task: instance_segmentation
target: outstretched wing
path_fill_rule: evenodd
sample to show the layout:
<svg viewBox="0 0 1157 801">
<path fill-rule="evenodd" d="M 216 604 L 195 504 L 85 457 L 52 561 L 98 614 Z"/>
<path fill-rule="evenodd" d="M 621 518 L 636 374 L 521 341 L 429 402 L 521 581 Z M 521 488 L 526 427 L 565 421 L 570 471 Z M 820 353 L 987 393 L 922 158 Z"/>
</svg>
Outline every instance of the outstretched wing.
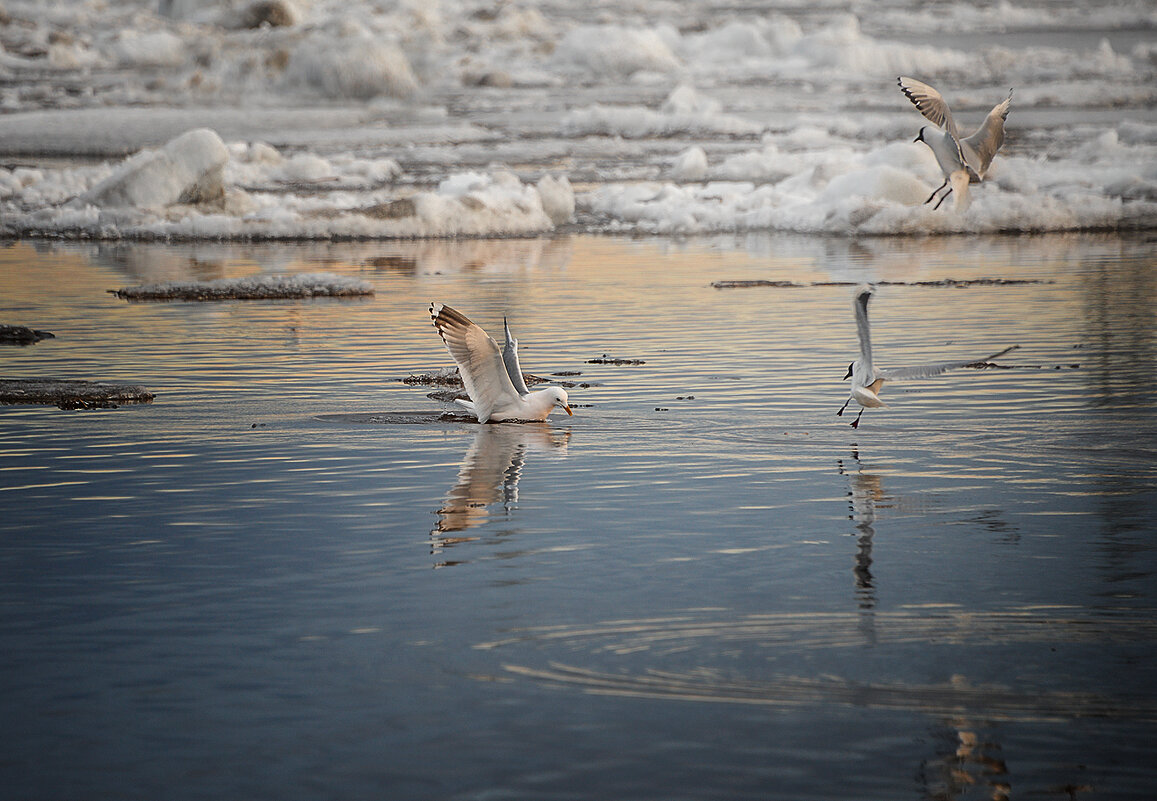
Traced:
<svg viewBox="0 0 1157 801">
<path fill-rule="evenodd" d="M 996 359 L 1018 348 L 1020 346 L 1014 345 L 997 353 L 980 358 L 960 361 L 936 363 L 877 370 L 877 376 L 890 381 L 920 378 L 938 375 L 947 371 L 976 365 Z"/>
<path fill-rule="evenodd" d="M 526 384 L 521 368 L 517 352 L 518 342 L 512 336 L 506 319 L 504 316 L 504 325 L 505 341 L 502 351 L 502 358 L 507 372 L 516 391 L 522 396 L 526 396 L 530 391 Z"/>
<path fill-rule="evenodd" d="M 970 165 L 980 178 L 984 177 L 995 155 L 1003 144 L 1004 138 L 1004 124 L 1010 109 L 1012 92 L 1011 88 L 1008 97 L 992 109 L 987 116 L 984 122 L 976 132 L 963 140 L 976 154 L 978 163 Z"/>
<path fill-rule="evenodd" d="M 912 78 L 901 76 L 898 79 L 898 84 L 905 95 L 928 120 L 949 133 L 959 142 L 960 138 L 949 106 L 937 90 L 929 85 Z"/>
<path fill-rule="evenodd" d="M 871 345 L 868 311 L 868 305 L 874 290 L 870 284 L 863 284 L 856 288 L 854 299 L 854 306 L 861 357 L 860 361 L 864 372 L 865 380 L 869 380 L 874 368 Z"/>
<path fill-rule="evenodd" d="M 500 351 L 495 341 L 482 329 L 453 308 L 434 302 L 430 308 L 430 315 L 449 352 L 457 364 L 467 392 L 474 405 L 474 410 L 480 422 L 486 422 L 496 407 L 515 400 L 519 397 L 508 374 Z"/>
</svg>

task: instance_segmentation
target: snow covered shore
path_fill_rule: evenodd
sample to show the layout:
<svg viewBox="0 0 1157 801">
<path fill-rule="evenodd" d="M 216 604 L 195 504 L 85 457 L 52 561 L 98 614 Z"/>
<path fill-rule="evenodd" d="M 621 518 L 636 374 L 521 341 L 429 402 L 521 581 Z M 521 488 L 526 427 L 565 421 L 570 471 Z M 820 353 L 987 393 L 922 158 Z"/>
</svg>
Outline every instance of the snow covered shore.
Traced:
<svg viewBox="0 0 1157 801">
<path fill-rule="evenodd" d="M 921 234 L 1157 228 L 1157 9 L 1131 0 L 1082 4 L 950 2 L 934 15 L 912 0 L 867 7 L 850 1 L 761 12 L 700 0 L 674 6 L 657 0 L 578 7 L 558 0 L 407 2 L 122 0 L 5 1 L 0 15 L 0 236 L 165 239 L 294 239 L 524 236 L 561 230 L 679 234 L 765 230 L 836 234 Z M 941 176 L 929 149 L 912 140 L 924 121 L 894 86 L 898 73 L 918 75 L 942 89 L 966 132 L 1012 87 L 1016 88 L 1005 145 L 964 211 L 921 205 Z"/>
</svg>

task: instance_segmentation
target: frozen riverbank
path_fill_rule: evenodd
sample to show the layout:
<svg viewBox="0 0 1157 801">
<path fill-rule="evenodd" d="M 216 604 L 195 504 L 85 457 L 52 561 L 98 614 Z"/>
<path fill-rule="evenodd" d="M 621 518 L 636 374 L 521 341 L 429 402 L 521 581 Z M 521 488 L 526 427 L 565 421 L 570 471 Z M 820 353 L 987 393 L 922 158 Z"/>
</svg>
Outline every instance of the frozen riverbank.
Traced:
<svg viewBox="0 0 1157 801">
<path fill-rule="evenodd" d="M 935 14 L 903 0 L 870 11 L 852 2 L 760 12 L 713 3 L 608 5 L 582 11 L 553 2 L 400 4 L 297 2 L 274 24 L 246 27 L 248 3 L 73 2 L 54 5 L 10 0 L 0 22 L 0 235 L 89 238 L 291 239 L 504 236 L 558 231 L 686 234 L 767 230 L 845 234 L 906 234 L 1141 229 L 1157 226 L 1157 11 L 1140 1 L 1056 8 L 1046 3 L 948 4 Z M 898 73 L 916 75 L 942 89 L 966 131 L 1014 87 L 1005 145 L 966 212 L 922 207 L 941 174 L 928 148 L 912 141 L 924 121 L 894 85 Z M 223 143 L 222 192 L 213 203 L 138 204 L 124 209 L 94 202 L 90 192 L 143 150 L 158 150 L 194 129 L 210 129 Z"/>
</svg>

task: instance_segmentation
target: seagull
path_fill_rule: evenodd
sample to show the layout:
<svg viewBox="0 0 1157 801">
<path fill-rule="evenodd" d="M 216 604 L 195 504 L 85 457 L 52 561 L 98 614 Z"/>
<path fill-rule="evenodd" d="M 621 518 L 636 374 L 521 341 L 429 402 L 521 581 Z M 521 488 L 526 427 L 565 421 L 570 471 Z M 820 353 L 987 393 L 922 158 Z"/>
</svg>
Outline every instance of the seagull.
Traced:
<svg viewBox="0 0 1157 801">
<path fill-rule="evenodd" d="M 556 406 L 572 416 L 566 391 L 556 386 L 530 393 L 523 379 L 517 353 L 517 344 L 504 320 L 506 342 L 502 352 L 492 337 L 462 314 L 451 307 L 438 303 L 432 303 L 429 310 L 433 322 L 449 352 L 457 364 L 470 401 L 457 401 L 477 417 L 480 423 L 510 421 L 544 421 Z"/>
<path fill-rule="evenodd" d="M 850 426 L 857 429 L 864 409 L 886 407 L 878 396 L 885 381 L 928 377 L 940 374 L 948 370 L 966 367 L 995 359 L 1020 347 L 1016 344 L 988 357 L 961 361 L 936 363 L 889 369 L 877 369 L 873 362 L 868 316 L 868 303 L 875 289 L 869 284 L 862 284 L 855 290 L 853 308 L 854 306 L 861 356 L 850 364 L 844 379 L 852 378 L 852 386 L 849 398 L 836 414 L 842 416 L 846 408 L 853 400 L 861 406 L 860 412 Z"/>
<path fill-rule="evenodd" d="M 954 189 L 958 190 L 957 208 L 961 205 L 968 183 L 979 183 L 984 179 L 995 155 L 1002 145 L 1004 137 L 1004 124 L 1010 109 L 1012 88 L 1005 100 L 993 107 L 980 127 L 968 137 L 960 136 L 948 105 L 938 91 L 929 85 L 911 78 L 900 76 L 897 83 L 905 95 L 927 119 L 939 129 L 930 130 L 930 126 L 923 126 L 914 142 L 922 141 L 930 147 L 946 180 L 924 201 L 929 204 L 944 187 L 951 185 L 933 208 L 937 209 Z"/>
</svg>

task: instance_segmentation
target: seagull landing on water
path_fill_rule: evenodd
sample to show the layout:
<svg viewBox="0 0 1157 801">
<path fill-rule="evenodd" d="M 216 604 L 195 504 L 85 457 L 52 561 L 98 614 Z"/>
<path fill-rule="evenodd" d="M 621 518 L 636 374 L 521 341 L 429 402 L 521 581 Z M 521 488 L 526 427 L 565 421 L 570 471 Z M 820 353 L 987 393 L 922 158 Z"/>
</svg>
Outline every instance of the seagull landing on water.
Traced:
<svg viewBox="0 0 1157 801">
<path fill-rule="evenodd" d="M 517 344 L 504 320 L 506 343 L 501 352 L 492 337 L 462 314 L 448 306 L 434 302 L 429 309 L 432 320 L 449 352 L 457 364 L 470 401 L 457 401 L 477 417 L 480 423 L 510 421 L 544 421 L 556 407 L 572 415 L 566 391 L 556 386 L 533 392 L 529 391 L 523 378 L 517 353 Z"/>
<path fill-rule="evenodd" d="M 1019 347 L 1015 345 L 987 357 L 960 361 L 936 363 L 889 369 L 877 369 L 873 363 L 868 316 L 868 303 L 875 290 L 870 284 L 862 284 L 854 292 L 854 306 L 861 356 L 850 364 L 844 379 L 852 378 L 851 395 L 836 415 L 841 417 L 848 405 L 855 400 L 861 407 L 860 412 L 850 426 L 857 428 L 864 409 L 886 407 L 878 396 L 885 381 L 910 379 L 934 376 L 951 369 L 961 368 L 993 360 Z"/>
<path fill-rule="evenodd" d="M 930 147 L 939 165 L 945 180 L 924 203 L 930 203 L 943 188 L 949 187 L 934 208 L 938 209 L 946 198 L 955 191 L 957 195 L 956 209 L 967 207 L 967 189 L 969 183 L 978 183 L 983 180 L 1004 139 L 1004 124 L 1010 109 L 1012 88 L 1007 98 L 992 109 L 981 126 L 970 136 L 961 138 L 948 105 L 938 91 L 929 85 L 911 78 L 900 76 L 898 82 L 901 90 L 923 115 L 937 127 L 923 126 L 914 141 L 922 141 Z"/>
</svg>

